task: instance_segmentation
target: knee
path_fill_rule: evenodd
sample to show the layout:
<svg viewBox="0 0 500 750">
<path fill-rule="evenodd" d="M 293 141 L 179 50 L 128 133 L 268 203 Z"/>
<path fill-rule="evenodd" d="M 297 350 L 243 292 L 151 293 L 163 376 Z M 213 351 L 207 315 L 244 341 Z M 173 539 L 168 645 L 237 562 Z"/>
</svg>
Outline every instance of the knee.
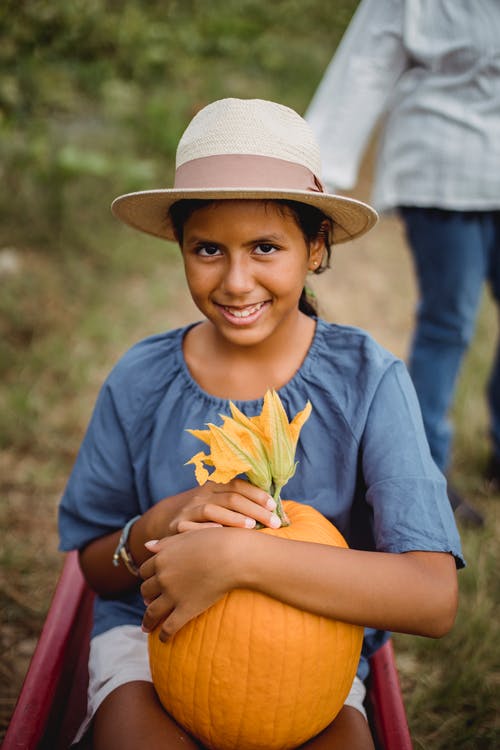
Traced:
<svg viewBox="0 0 500 750">
<path fill-rule="evenodd" d="M 475 310 L 467 311 L 462 311 L 452 307 L 429 308 L 428 306 L 420 305 L 417 312 L 416 338 L 430 343 L 435 342 L 441 345 L 463 348 L 467 347 L 470 343 L 474 333 L 475 323 Z"/>
</svg>

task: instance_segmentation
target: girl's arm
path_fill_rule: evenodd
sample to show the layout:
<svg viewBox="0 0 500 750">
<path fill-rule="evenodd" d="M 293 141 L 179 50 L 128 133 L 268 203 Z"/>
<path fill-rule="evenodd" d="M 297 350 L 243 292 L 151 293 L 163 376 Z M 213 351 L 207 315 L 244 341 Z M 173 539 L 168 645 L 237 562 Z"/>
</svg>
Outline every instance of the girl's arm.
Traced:
<svg viewBox="0 0 500 750">
<path fill-rule="evenodd" d="M 131 527 L 128 539 L 127 547 L 135 564 L 139 567 L 151 554 L 145 546 L 148 540 L 167 537 L 196 528 L 204 528 L 223 525 L 250 528 L 258 521 L 265 526 L 279 526 L 279 520 L 273 512 L 276 506 L 275 502 L 266 492 L 240 479 L 236 479 L 224 485 L 208 482 L 204 485 L 161 500 L 140 517 Z M 80 551 L 80 564 L 84 575 L 91 588 L 102 596 L 111 596 L 134 587 L 137 583 L 137 577 L 130 573 L 121 561 L 117 567 L 113 563 L 113 554 L 118 545 L 121 533 L 120 529 L 93 541 Z"/>
<path fill-rule="evenodd" d="M 249 558 L 250 565 L 244 567 L 247 586 L 281 599 L 297 607 L 338 619 L 374 628 L 434 637 L 440 637 L 450 630 L 454 622 L 458 600 L 457 576 L 454 558 L 448 553 L 414 551 L 401 554 L 361 551 L 293 541 L 289 553 L 285 554 L 284 545 L 288 540 L 275 539 L 259 535 L 258 553 Z M 265 543 L 269 541 L 276 541 L 275 550 Z M 271 577 L 267 574 L 270 569 L 276 574 Z"/>
<path fill-rule="evenodd" d="M 369 627 L 435 637 L 443 636 L 453 626 L 457 605 L 457 580 L 454 558 L 447 553 L 417 551 L 400 554 L 360 551 L 286 539 L 237 529 L 209 529 L 162 540 L 151 548 L 158 553 L 141 567 L 141 574 L 145 579 L 141 590 L 148 605 L 143 622 L 144 629 L 150 631 L 163 620 L 161 637 L 167 638 L 233 588 L 249 588 L 274 597 L 296 607 L 329 617 Z"/>
</svg>

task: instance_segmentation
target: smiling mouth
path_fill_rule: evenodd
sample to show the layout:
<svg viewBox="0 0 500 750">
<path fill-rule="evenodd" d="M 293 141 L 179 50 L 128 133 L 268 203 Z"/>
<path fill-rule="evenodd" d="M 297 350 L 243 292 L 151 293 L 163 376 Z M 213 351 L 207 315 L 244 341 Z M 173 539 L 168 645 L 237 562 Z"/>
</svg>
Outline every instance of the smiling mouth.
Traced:
<svg viewBox="0 0 500 750">
<path fill-rule="evenodd" d="M 265 302 L 261 302 L 256 304 L 245 307 L 244 308 L 240 307 L 239 308 L 223 305 L 223 309 L 230 314 L 238 318 L 245 318 L 249 317 L 257 312 L 264 306 Z"/>
<path fill-rule="evenodd" d="M 259 319 L 264 308 L 268 307 L 269 301 L 263 301 L 261 302 L 245 306 L 233 306 L 221 304 L 219 306 L 226 320 L 233 325 L 248 325 L 252 324 Z"/>
</svg>

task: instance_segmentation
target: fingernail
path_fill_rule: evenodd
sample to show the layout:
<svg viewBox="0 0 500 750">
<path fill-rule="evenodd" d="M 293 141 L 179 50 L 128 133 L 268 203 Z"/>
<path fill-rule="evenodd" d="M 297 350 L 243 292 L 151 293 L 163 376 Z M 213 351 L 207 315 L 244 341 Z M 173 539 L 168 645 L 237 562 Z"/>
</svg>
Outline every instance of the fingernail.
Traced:
<svg viewBox="0 0 500 750">
<path fill-rule="evenodd" d="M 273 511 L 276 509 L 276 501 L 271 497 L 269 497 L 268 501 L 267 499 L 266 507 L 268 510 Z"/>
<path fill-rule="evenodd" d="M 245 527 L 248 528 L 254 528 L 256 524 L 256 523 L 255 519 L 249 518 L 245 518 Z"/>
<path fill-rule="evenodd" d="M 270 526 L 273 528 L 277 528 L 281 527 L 281 522 L 279 518 L 276 514 L 272 514 L 270 518 Z"/>
<path fill-rule="evenodd" d="M 150 549 L 157 544 L 159 540 L 155 539 L 157 540 L 148 540 L 148 541 L 144 543 L 144 546 L 149 549 Z"/>
</svg>

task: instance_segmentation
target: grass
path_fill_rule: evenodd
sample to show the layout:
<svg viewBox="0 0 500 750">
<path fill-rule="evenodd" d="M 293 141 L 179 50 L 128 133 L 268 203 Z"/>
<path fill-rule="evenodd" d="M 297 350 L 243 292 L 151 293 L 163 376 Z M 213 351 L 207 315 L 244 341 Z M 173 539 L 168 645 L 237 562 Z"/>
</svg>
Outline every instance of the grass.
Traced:
<svg viewBox="0 0 500 750">
<path fill-rule="evenodd" d="M 498 522 L 491 518 L 491 525 L 483 532 L 462 531 L 462 540 L 468 567 L 460 573 L 460 605 L 455 627 L 444 639 L 436 641 L 399 635 L 394 637 L 411 730 L 416 749 L 444 750 L 450 747 L 477 750 L 497 747 L 499 732 L 497 707 L 500 666 L 498 655 L 498 642 L 500 630 L 496 611 L 500 594 L 497 571 L 499 562 L 498 543 L 500 528 Z"/>
<path fill-rule="evenodd" d="M 500 625 L 498 615 L 498 605 L 500 601 L 500 581 L 498 575 L 500 563 L 500 516 L 498 512 L 499 495 L 491 495 L 482 477 L 488 454 L 488 428 L 485 391 L 493 354 L 491 332 L 495 324 L 495 307 L 486 294 L 479 318 L 476 337 L 464 363 L 453 413 L 456 431 L 453 481 L 485 514 L 488 523 L 483 531 L 460 529 L 467 567 L 459 573 L 459 609 L 455 626 L 450 634 L 439 641 L 396 635 L 395 640 L 410 725 L 416 750 L 444 750 L 450 747 L 466 750 L 488 750 L 498 747 L 500 732 L 498 709 L 500 678 Z"/>
</svg>

